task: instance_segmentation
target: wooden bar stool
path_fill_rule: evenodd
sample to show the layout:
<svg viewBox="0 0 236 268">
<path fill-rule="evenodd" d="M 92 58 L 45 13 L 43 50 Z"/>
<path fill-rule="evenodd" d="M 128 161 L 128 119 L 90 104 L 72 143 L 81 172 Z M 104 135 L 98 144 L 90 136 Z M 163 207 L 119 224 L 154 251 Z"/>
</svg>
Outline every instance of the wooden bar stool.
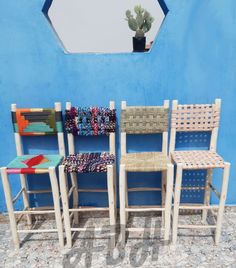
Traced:
<svg viewBox="0 0 236 268">
<path fill-rule="evenodd" d="M 172 160 L 177 166 L 174 199 L 173 228 L 173 243 L 175 244 L 177 240 L 177 233 L 178 229 L 202 229 L 209 228 L 215 230 L 215 244 L 219 243 L 222 225 L 223 214 L 227 192 L 230 167 L 230 164 L 224 161 L 223 158 L 216 153 L 216 147 L 220 118 L 221 100 L 217 98 L 213 104 L 191 105 L 178 105 L 177 100 L 173 101 L 172 108 L 171 126 L 170 147 L 170 155 Z M 205 190 L 204 200 L 204 204 L 180 204 L 180 200 L 182 187 L 182 175 L 184 170 L 207 170 L 207 174 L 205 186 L 203 189 Z M 211 137 L 209 150 L 179 151 L 175 151 L 176 135 L 177 132 L 211 132 Z M 214 209 L 218 209 L 216 221 L 215 225 L 208 225 L 204 224 L 196 225 L 182 225 L 178 224 L 179 212 L 180 208 L 182 210 L 202 210 L 202 220 L 205 224 L 208 212 Z M 212 184 L 212 174 L 214 168 L 219 168 L 223 169 L 223 174 L 221 192 L 217 192 L 215 188 Z M 219 206 L 210 205 L 210 194 L 211 190 L 219 199 Z M 189 190 L 193 190 L 195 188 L 191 186 Z M 183 189 L 188 190 L 188 186 Z"/>
<path fill-rule="evenodd" d="M 164 240 L 169 240 L 170 230 L 170 218 L 172 201 L 173 173 L 173 165 L 170 163 L 167 152 L 168 140 L 168 125 L 169 101 L 164 101 L 164 106 L 145 107 L 127 106 L 125 101 L 122 102 L 121 121 L 121 150 L 120 173 L 119 185 L 120 193 L 120 219 L 122 239 L 123 243 L 125 240 L 125 236 L 126 230 L 131 231 L 142 231 L 144 228 L 127 228 L 126 225 L 129 212 L 154 212 L 158 211 L 162 212 L 162 226 L 164 230 Z M 127 153 L 126 144 L 126 138 L 127 134 L 157 134 L 157 133 L 162 135 L 162 152 L 156 152 Z M 132 189 L 127 187 L 127 172 L 162 172 L 162 188 L 138 188 Z M 128 192 L 133 191 L 139 192 L 148 191 L 161 191 L 162 195 L 162 204 L 159 206 L 129 206 L 128 201 Z"/>
<path fill-rule="evenodd" d="M 17 109 L 15 103 L 11 106 L 13 126 L 15 134 L 15 138 L 17 157 L 6 167 L 1 167 L 1 173 L 6 203 L 9 215 L 10 225 L 14 245 L 17 250 L 20 246 L 19 233 L 36 233 L 57 232 L 58 234 L 60 246 L 64 247 L 63 228 L 60 209 L 59 190 L 56 173 L 56 169 L 65 155 L 64 138 L 62 124 L 61 103 L 55 103 L 55 109 L 34 108 L 32 109 Z M 21 136 L 41 136 L 44 135 L 57 135 L 59 151 L 59 155 L 23 155 L 23 146 Z M 27 181 L 27 174 L 48 174 L 51 182 L 51 189 L 41 190 L 28 190 Z M 32 215 L 36 215 L 39 214 L 44 215 L 51 214 L 55 214 L 56 223 L 57 229 L 35 229 L 32 225 Z M 38 207 L 34 208 L 30 207 L 29 196 L 31 194 L 41 194 L 52 192 L 54 207 Z M 20 174 L 21 189 L 13 199 L 8 176 L 11 174 Z M 17 225 L 24 216 L 26 216 L 28 224 L 32 228 L 21 230 L 17 229 Z M 24 211 L 14 211 L 14 203 L 18 200 L 21 195 L 23 197 Z"/>
<path fill-rule="evenodd" d="M 74 226 L 79 223 L 79 212 L 109 211 L 110 228 L 110 234 L 113 239 L 113 245 L 114 243 L 116 218 L 116 175 L 115 152 L 115 135 L 116 121 L 115 104 L 111 100 L 109 108 L 98 107 L 82 108 L 76 108 L 71 106 L 71 103 L 67 102 L 66 107 L 66 111 L 65 128 L 67 132 L 69 154 L 59 168 L 60 186 L 62 197 L 64 222 L 68 248 L 72 248 L 72 233 L 79 231 L 84 231 L 88 230 L 85 228 Z M 105 135 L 109 137 L 109 152 L 89 153 L 75 153 L 74 138 L 76 136 L 100 136 Z M 107 172 L 107 189 L 83 189 L 78 186 L 77 174 L 85 173 L 96 173 L 99 172 Z M 109 207 L 99 207 L 79 206 L 78 197 L 79 199 L 78 192 L 107 192 Z M 72 187 L 69 190 L 68 188 L 67 174 L 70 174 Z M 73 202 L 73 207 L 69 208 L 69 202 L 70 196 L 72 196 Z"/>
</svg>

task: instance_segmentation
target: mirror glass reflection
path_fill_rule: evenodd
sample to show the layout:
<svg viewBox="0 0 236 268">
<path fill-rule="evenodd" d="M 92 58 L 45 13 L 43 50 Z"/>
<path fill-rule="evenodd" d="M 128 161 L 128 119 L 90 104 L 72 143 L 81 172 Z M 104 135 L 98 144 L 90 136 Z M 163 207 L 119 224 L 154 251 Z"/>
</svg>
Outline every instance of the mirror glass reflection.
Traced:
<svg viewBox="0 0 236 268">
<path fill-rule="evenodd" d="M 165 16 L 164 12 L 158 0 L 70 0 L 48 0 L 51 1 L 46 15 L 62 45 L 66 53 L 116 53 L 139 52 L 145 52 L 149 51 L 157 35 Z"/>
</svg>

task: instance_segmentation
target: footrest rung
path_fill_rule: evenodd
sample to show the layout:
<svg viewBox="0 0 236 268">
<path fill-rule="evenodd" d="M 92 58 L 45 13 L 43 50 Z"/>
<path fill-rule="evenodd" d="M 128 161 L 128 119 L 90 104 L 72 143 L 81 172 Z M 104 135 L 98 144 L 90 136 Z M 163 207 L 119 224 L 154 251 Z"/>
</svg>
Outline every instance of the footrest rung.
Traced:
<svg viewBox="0 0 236 268">
<path fill-rule="evenodd" d="M 178 225 L 178 228 L 183 229 L 215 229 L 216 227 L 216 225 Z"/>
<path fill-rule="evenodd" d="M 146 227 L 147 228 L 143 227 L 144 228 L 140 227 L 128 227 L 127 226 L 126 231 L 133 232 L 143 232 L 147 231 L 145 232 L 149 231 L 147 232 L 156 231 L 161 231 L 164 229 L 160 227 L 158 228 L 153 228 L 155 227 L 150 228 Z"/>
<path fill-rule="evenodd" d="M 94 189 L 90 188 L 86 189 L 87 188 L 83 189 L 78 189 L 78 192 L 93 193 L 106 193 L 109 191 L 106 189 Z"/>
<path fill-rule="evenodd" d="M 25 214 L 23 215 L 28 214 L 51 214 L 56 212 L 53 210 L 46 210 L 42 211 L 38 210 L 27 210 L 25 211 L 15 211 L 14 214 Z"/>
<path fill-rule="evenodd" d="M 88 228 L 84 227 L 73 227 L 72 226 L 71 231 L 89 231 L 93 232 L 91 231 L 96 232 L 110 232 L 110 228 L 101 228 L 97 227 L 99 228 L 86 227 Z"/>
<path fill-rule="evenodd" d="M 139 206 L 130 206 L 127 208 L 125 208 L 125 211 L 130 212 L 148 212 L 163 211 L 165 210 L 165 208 L 160 206 L 152 206 L 148 207 L 150 206 L 145 207 Z"/>
<path fill-rule="evenodd" d="M 209 206 L 203 205 L 191 206 L 185 205 L 187 206 L 179 206 L 179 209 L 186 210 L 201 210 L 210 209 L 208 210 L 212 209 L 216 209 L 220 207 L 216 205 L 215 206 L 213 205 Z"/>
<path fill-rule="evenodd" d="M 141 192 L 144 191 L 142 192 L 149 191 L 162 191 L 162 189 L 160 188 L 156 188 L 152 187 L 154 188 L 144 187 L 139 187 L 135 188 L 129 188 L 127 189 L 129 193 L 130 192 Z"/>
<path fill-rule="evenodd" d="M 71 212 L 79 212 L 94 211 L 109 211 L 109 208 L 99 207 L 80 207 L 78 208 L 73 208 L 68 210 Z"/>
<path fill-rule="evenodd" d="M 38 229 L 36 230 L 17 230 L 18 233 L 47 233 L 54 232 L 58 232 L 58 230 L 56 229 L 40 229 L 42 230 Z"/>
<path fill-rule="evenodd" d="M 47 189 L 43 190 L 29 190 L 28 189 L 27 194 L 45 194 L 52 193 L 52 190 L 50 189 Z"/>
</svg>

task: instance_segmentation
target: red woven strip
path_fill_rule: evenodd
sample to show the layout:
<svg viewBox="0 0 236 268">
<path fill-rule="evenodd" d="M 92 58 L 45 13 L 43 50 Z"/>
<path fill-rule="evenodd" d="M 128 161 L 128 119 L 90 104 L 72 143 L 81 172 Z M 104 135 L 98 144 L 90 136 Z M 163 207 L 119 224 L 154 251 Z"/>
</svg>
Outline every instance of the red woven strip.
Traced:
<svg viewBox="0 0 236 268">
<path fill-rule="evenodd" d="M 7 173 L 10 174 L 35 174 L 35 168 L 25 168 L 21 169 L 7 169 Z"/>
<path fill-rule="evenodd" d="M 22 161 L 22 162 L 26 164 L 29 168 L 33 166 L 38 165 L 44 160 L 44 156 L 41 154 L 39 155 L 38 155 L 29 159 Z"/>
</svg>

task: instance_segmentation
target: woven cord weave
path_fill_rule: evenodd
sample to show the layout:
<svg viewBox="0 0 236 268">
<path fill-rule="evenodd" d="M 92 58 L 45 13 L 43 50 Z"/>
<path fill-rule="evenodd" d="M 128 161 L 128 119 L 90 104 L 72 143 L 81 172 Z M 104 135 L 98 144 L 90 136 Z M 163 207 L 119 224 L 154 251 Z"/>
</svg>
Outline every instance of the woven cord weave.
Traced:
<svg viewBox="0 0 236 268">
<path fill-rule="evenodd" d="M 142 134 L 161 133 L 167 131 L 168 131 L 168 116 L 169 110 L 168 108 L 158 107 L 128 107 L 124 110 L 122 110 L 121 115 L 121 130 L 122 132 L 126 132 L 128 134 Z"/>
<path fill-rule="evenodd" d="M 177 129 L 175 130 L 185 132 L 192 131 L 212 131 L 213 129 L 214 128 L 219 126 L 220 116 L 220 111 L 218 107 L 214 104 L 208 104 L 204 105 L 199 104 L 201 105 L 178 105 L 176 110 L 172 110 L 171 123 L 171 127 Z"/>
</svg>

